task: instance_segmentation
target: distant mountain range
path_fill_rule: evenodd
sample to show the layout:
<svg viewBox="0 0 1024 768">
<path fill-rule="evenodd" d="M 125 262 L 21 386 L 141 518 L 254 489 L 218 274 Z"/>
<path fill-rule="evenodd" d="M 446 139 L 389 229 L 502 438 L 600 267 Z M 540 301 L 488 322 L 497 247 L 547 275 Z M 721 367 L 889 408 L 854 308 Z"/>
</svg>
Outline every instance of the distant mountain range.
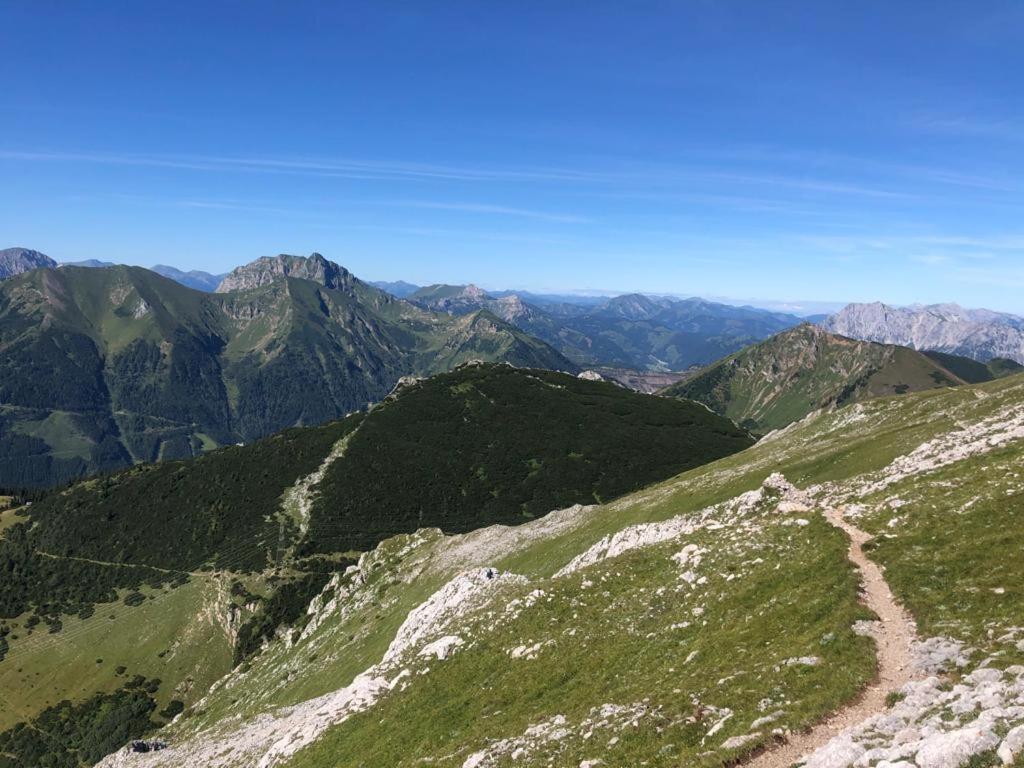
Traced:
<svg viewBox="0 0 1024 768">
<path fill-rule="evenodd" d="M 1024 364 L 1024 317 L 982 309 L 965 309 L 955 304 L 903 307 L 895 307 L 880 303 L 850 305 L 823 321 L 823 327 L 832 332 L 855 338 L 902 345 L 921 350 L 932 350 L 965 356 L 984 362 L 997 358 L 1006 358 Z"/>
<path fill-rule="evenodd" d="M 73 262 L 63 262 L 58 266 L 68 266 L 94 268 L 105 268 L 117 266 L 115 262 L 104 261 L 95 259 L 89 259 Z"/>
<path fill-rule="evenodd" d="M 542 338 L 580 366 L 662 372 L 679 371 L 706 364 L 802 322 L 811 322 L 845 337 L 967 356 L 981 362 L 1004 358 L 1024 364 L 1024 317 L 983 309 L 965 309 L 955 304 L 897 307 L 880 303 L 851 304 L 834 314 L 797 315 L 751 306 L 739 306 L 696 298 L 685 299 L 637 294 L 598 296 L 579 294 L 542 294 L 515 290 L 487 291 L 472 285 L 436 284 L 422 287 L 402 280 L 368 283 L 397 298 L 405 298 L 425 309 L 459 315 L 486 309 L 522 330 Z M 24 247 L 0 250 L 0 279 L 58 263 L 44 254 Z M 155 265 L 152 270 L 185 286 L 207 292 L 215 292 L 229 275 L 193 270 L 186 272 L 167 265 Z M 93 259 L 59 265 L 105 268 L 118 266 L 108 261 Z"/>
<path fill-rule="evenodd" d="M 786 426 L 821 408 L 844 405 L 870 398 L 960 385 L 968 381 L 955 371 L 960 370 L 973 381 L 991 380 L 996 376 L 983 365 L 969 359 L 946 356 L 939 360 L 905 347 L 855 340 L 832 334 L 812 324 L 803 324 L 745 349 L 714 364 L 696 375 L 663 390 L 662 394 L 699 401 L 754 432 L 763 433 Z"/>
<path fill-rule="evenodd" d="M 199 270 L 183 271 L 171 266 L 158 264 L 151 267 L 152 271 L 188 287 L 207 292 L 213 292 L 227 274 L 213 274 Z M 60 263 L 62 267 L 73 266 L 96 268 L 106 268 L 120 266 L 113 262 L 102 261 L 94 259 L 81 261 Z"/>
<path fill-rule="evenodd" d="M 462 316 L 427 311 L 368 285 L 316 253 L 312 257 L 285 256 L 260 259 L 227 275 L 217 293 L 200 292 L 138 267 L 36 269 L 0 282 L 0 486 L 46 485 L 136 462 L 190 456 L 220 445 L 251 440 L 288 426 L 323 423 L 382 399 L 402 376 L 432 374 L 474 359 L 574 372 L 578 367 L 547 345 L 484 310 Z"/>
<path fill-rule="evenodd" d="M 399 298 L 405 298 L 419 289 L 421 287 L 410 283 L 401 280 L 397 281 L 370 281 L 370 284 Z"/>
<path fill-rule="evenodd" d="M 526 301 L 518 294 L 492 295 L 475 286 L 434 285 L 419 289 L 408 297 L 410 301 L 428 309 L 459 314 L 486 309 L 519 328 L 547 342 L 581 367 L 605 366 L 658 371 L 674 371 L 705 364 L 801 322 L 796 316 L 748 307 L 738 307 L 697 299 L 676 299 L 630 294 L 603 300 L 595 305 L 553 302 L 540 306 Z"/>
<path fill-rule="evenodd" d="M 198 270 L 192 270 L 184 272 L 174 267 L 160 264 L 151 267 L 153 271 L 188 287 L 207 292 L 213 292 L 226 276 L 226 274 L 213 274 Z"/>
</svg>

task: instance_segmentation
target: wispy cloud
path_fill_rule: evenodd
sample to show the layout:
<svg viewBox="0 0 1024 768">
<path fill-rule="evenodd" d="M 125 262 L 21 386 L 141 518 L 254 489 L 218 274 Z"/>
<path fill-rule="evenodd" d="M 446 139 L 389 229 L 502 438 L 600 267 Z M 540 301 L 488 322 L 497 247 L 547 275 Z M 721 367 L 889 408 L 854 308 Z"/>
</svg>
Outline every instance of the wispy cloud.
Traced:
<svg viewBox="0 0 1024 768">
<path fill-rule="evenodd" d="M 921 236 L 909 239 L 922 243 L 931 245 L 952 247 L 966 249 L 980 249 L 986 251 L 996 250 L 1001 251 L 1024 251 L 1024 234 L 1011 234 L 1007 235 L 979 236 Z"/>
<path fill-rule="evenodd" d="M 833 150 L 795 149 L 791 147 L 762 146 L 707 149 L 696 152 L 693 156 L 707 161 L 751 167 L 774 167 L 783 162 L 788 169 L 802 169 L 806 175 L 825 176 L 885 178 L 889 184 L 937 184 L 990 190 L 997 192 L 1020 192 L 1023 188 L 1016 177 L 996 169 L 984 172 L 977 168 L 968 171 L 947 165 L 925 165 L 839 152 Z"/>
<path fill-rule="evenodd" d="M 869 262 L 875 265 L 901 262 L 929 269 L 930 274 L 953 283 L 960 282 L 984 283 L 1000 273 L 1012 277 L 1006 285 L 1015 285 L 1012 276 L 1021 272 L 1017 265 L 1024 257 L 1024 236 L 999 234 L 988 236 L 924 235 L 840 236 L 799 236 L 804 246 L 827 254 L 830 260 L 842 263 Z"/>
<path fill-rule="evenodd" d="M 799 239 L 809 245 L 827 250 L 844 251 L 902 252 L 908 255 L 931 254 L 942 251 L 968 258 L 990 258 L 993 252 L 1013 253 L 1024 252 L 1024 235 L 1012 234 L 1002 234 L 985 236 L 877 234 L 873 235 L 797 235 Z"/>
<path fill-rule="evenodd" d="M 336 217 L 341 214 L 373 207 L 398 208 L 411 208 L 522 217 L 560 223 L 587 223 L 593 220 L 582 216 L 502 205 L 481 203 L 410 200 L 376 200 L 361 198 L 350 200 L 331 200 L 317 199 L 287 206 L 252 201 L 229 199 L 173 199 L 133 195 L 117 194 L 108 197 L 132 203 L 201 210 L 224 211 L 307 217 Z M 75 196 L 80 200 L 89 198 Z"/>
<path fill-rule="evenodd" d="M 954 273 L 955 279 L 959 281 L 998 287 L 1003 289 L 1008 288 L 1024 288 L 1024 268 L 990 268 L 974 266 L 958 268 Z M 1019 314 L 1021 310 L 1019 306 L 1015 311 Z"/>
<path fill-rule="evenodd" d="M 177 208 L 218 211 L 227 211 L 287 217 L 312 217 L 321 218 L 325 216 L 324 212 L 297 207 L 286 207 L 238 202 L 185 199 L 164 202 Z"/>
<path fill-rule="evenodd" d="M 813 192 L 818 192 L 886 198 L 913 198 L 914 194 L 877 187 L 846 183 L 811 177 L 770 175 L 759 175 L 716 172 L 708 175 L 726 181 L 771 186 L 783 186 Z"/>
<path fill-rule="evenodd" d="M 741 193 L 661 192 L 616 190 L 592 192 L 593 196 L 608 199 L 638 201 L 649 201 L 656 204 L 667 204 L 678 210 L 680 205 L 690 209 L 696 207 L 755 213 L 777 214 L 809 218 L 827 218 L 832 224 L 861 214 L 849 208 L 838 209 L 827 199 L 816 200 L 804 198 L 796 200 L 781 195 L 774 197 L 767 195 L 756 196 Z M 658 215 L 663 220 L 665 215 Z"/>
<path fill-rule="evenodd" d="M 254 172 L 305 175 L 368 180 L 395 180 L 516 181 L 581 182 L 607 180 L 607 175 L 560 168 L 536 168 L 526 167 L 517 169 L 451 166 L 392 161 L 296 159 L 214 156 L 176 156 L 132 154 L 8 150 L 0 150 L 0 160 L 70 162 L 207 171 L 237 170 L 243 172 Z"/>
<path fill-rule="evenodd" d="M 218 211 L 300 218 L 307 219 L 337 219 L 336 213 L 313 205 L 281 205 L 271 202 L 228 199 L 175 198 L 119 193 L 103 195 L 71 195 L 64 199 L 76 202 L 92 202 L 98 200 L 105 202 L 113 201 L 135 205 L 203 211 Z"/>
<path fill-rule="evenodd" d="M 929 132 L 964 137 L 978 137 L 1004 139 L 1017 141 L 1024 140 L 1024 119 L 996 118 L 986 118 L 973 115 L 920 116 L 915 119 L 916 127 Z"/>
<path fill-rule="evenodd" d="M 415 200 L 400 200 L 396 201 L 386 201 L 382 204 L 393 206 L 475 213 L 522 217 L 561 223 L 585 223 L 590 222 L 591 218 L 575 215 L 558 213 L 500 205 L 475 203 L 419 201 Z"/>
<path fill-rule="evenodd" d="M 590 159 L 591 163 L 603 165 L 596 170 L 558 167 L 502 167 L 464 166 L 380 160 L 241 157 L 201 155 L 169 155 L 2 149 L 0 160 L 28 162 L 78 163 L 183 170 L 294 175 L 369 181 L 535 183 L 587 186 L 599 185 L 641 190 L 660 189 L 698 191 L 703 187 L 719 188 L 724 185 L 738 188 L 783 189 L 827 195 L 856 196 L 883 199 L 909 199 L 918 195 L 889 185 L 858 183 L 845 178 L 825 176 L 804 172 L 790 174 L 759 171 L 748 167 L 734 168 L 689 167 L 672 164 L 638 166 L 620 158 Z"/>
<path fill-rule="evenodd" d="M 449 242 L 466 241 L 489 241 L 549 245 L 563 247 L 571 246 L 579 247 L 579 243 L 571 239 L 545 236 L 519 232 L 505 232 L 489 230 L 485 231 L 447 228 L 380 225 L 378 224 L 346 224 L 338 227 L 342 231 L 380 231 L 391 235 L 398 234 L 419 237 L 443 238 Z"/>
</svg>

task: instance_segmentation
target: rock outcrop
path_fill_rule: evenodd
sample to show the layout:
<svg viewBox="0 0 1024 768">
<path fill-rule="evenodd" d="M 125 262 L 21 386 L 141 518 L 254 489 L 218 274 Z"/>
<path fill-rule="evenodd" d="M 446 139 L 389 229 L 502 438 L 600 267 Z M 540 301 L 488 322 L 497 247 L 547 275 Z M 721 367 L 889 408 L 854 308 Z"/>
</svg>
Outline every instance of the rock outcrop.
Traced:
<svg viewBox="0 0 1024 768">
<path fill-rule="evenodd" d="M 848 337 L 907 346 L 920 350 L 932 350 L 961 355 L 984 362 L 1001 356 L 1024 364 L 1024 318 L 983 309 L 966 309 L 954 304 L 902 307 L 894 307 L 879 303 L 851 304 L 824 321 L 823 326 L 828 330 Z"/>
<path fill-rule="evenodd" d="M 236 268 L 225 277 L 216 288 L 216 292 L 221 293 L 254 289 L 288 277 L 300 278 L 317 282 L 329 288 L 347 290 L 354 286 L 356 279 L 348 270 L 314 252 L 308 258 L 284 254 L 272 257 L 261 257 L 250 263 Z"/>
<path fill-rule="evenodd" d="M 19 247 L 0 249 L 0 279 L 4 279 L 21 273 L 40 268 L 56 268 L 58 265 L 56 261 L 42 253 L 34 250 Z"/>
</svg>

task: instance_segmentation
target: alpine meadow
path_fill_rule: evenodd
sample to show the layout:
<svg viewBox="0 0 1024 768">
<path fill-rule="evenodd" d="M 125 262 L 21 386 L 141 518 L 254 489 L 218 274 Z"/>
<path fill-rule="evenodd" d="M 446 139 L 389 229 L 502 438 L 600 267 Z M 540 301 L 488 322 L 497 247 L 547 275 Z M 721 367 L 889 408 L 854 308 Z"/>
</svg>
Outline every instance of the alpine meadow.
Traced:
<svg viewBox="0 0 1024 768">
<path fill-rule="evenodd" d="M 1024 6 L 1014 0 L 895 4 L 649 0 L 632 3 L 326 2 L 0 3 L 6 65 L 0 76 L 0 470 L 0 768 L 1024 768 Z"/>
</svg>

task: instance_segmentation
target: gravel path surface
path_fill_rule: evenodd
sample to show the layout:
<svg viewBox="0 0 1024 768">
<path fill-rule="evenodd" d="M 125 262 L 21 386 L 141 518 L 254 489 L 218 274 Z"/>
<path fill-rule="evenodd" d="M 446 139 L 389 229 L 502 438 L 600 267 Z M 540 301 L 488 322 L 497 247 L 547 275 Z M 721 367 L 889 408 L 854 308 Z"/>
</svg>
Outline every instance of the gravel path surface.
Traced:
<svg viewBox="0 0 1024 768">
<path fill-rule="evenodd" d="M 917 639 L 916 626 L 912 618 L 896 601 L 879 566 L 865 556 L 861 546 L 872 537 L 845 520 L 840 510 L 830 508 L 825 514 L 828 521 L 848 534 L 850 538 L 849 559 L 862 571 L 862 601 L 879 616 L 881 621 L 874 623 L 871 635 L 876 640 L 878 663 L 877 680 L 867 687 L 853 704 L 836 712 L 808 732 L 791 735 L 786 743 L 762 753 L 746 763 L 749 768 L 790 768 L 845 729 L 885 710 L 887 695 L 919 675 L 912 663 L 912 646 Z"/>
</svg>

